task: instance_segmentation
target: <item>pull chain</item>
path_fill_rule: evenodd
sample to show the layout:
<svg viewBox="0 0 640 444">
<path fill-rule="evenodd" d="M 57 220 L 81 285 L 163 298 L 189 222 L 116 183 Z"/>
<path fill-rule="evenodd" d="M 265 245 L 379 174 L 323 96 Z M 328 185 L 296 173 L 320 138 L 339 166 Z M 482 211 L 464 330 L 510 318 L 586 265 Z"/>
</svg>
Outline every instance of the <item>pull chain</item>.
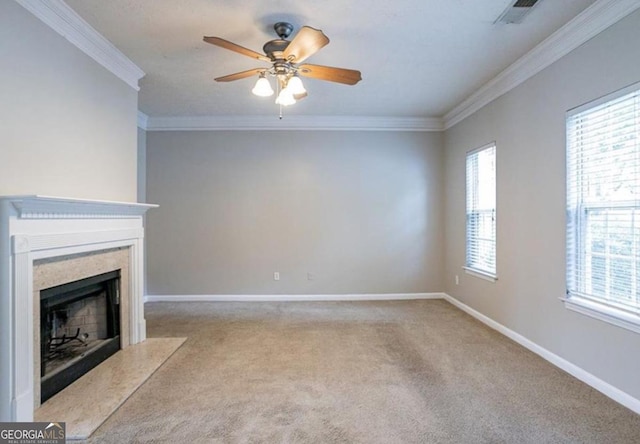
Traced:
<svg viewBox="0 0 640 444">
<path fill-rule="evenodd" d="M 280 80 L 277 76 L 277 82 L 276 80 L 277 86 L 277 90 L 278 94 L 277 97 L 279 98 L 281 90 L 280 81 Z M 283 118 L 282 105 L 281 103 L 277 103 L 279 104 L 279 120 L 282 120 Z"/>
</svg>

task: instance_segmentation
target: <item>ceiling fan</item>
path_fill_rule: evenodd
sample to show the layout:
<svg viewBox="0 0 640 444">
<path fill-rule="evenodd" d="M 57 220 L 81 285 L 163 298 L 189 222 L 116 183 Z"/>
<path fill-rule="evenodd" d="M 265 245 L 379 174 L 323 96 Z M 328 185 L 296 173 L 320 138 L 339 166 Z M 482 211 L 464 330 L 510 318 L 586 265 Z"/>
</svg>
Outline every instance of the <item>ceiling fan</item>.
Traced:
<svg viewBox="0 0 640 444">
<path fill-rule="evenodd" d="M 300 29 L 292 40 L 287 40 L 293 30 L 293 25 L 286 22 L 279 22 L 274 25 L 274 30 L 280 38 L 266 42 L 263 47 L 264 55 L 218 37 L 203 37 L 205 42 L 218 46 L 261 61 L 271 63 L 271 67 L 253 69 L 215 78 L 219 82 L 229 82 L 257 75 L 259 76 L 255 86 L 252 91 L 256 95 L 265 97 L 275 94 L 266 76 L 275 77 L 279 93 L 276 99 L 277 104 L 285 106 L 290 105 L 308 95 L 299 76 L 340 83 L 348 85 L 354 85 L 362 79 L 360 71 L 319 65 L 300 64 L 329 43 L 329 39 L 322 31 L 305 25 Z"/>
</svg>

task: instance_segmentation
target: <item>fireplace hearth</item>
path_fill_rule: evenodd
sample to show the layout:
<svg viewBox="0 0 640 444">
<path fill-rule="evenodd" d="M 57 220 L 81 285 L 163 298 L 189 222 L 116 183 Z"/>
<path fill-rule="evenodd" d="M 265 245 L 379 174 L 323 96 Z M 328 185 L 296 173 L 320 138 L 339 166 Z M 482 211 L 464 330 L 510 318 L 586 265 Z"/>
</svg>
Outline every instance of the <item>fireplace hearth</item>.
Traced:
<svg viewBox="0 0 640 444">
<path fill-rule="evenodd" d="M 41 402 L 44 402 L 92 369 L 120 349 L 120 302 L 119 298 L 120 270 L 114 271 L 45 289 L 40 292 L 40 356 Z"/>
</svg>

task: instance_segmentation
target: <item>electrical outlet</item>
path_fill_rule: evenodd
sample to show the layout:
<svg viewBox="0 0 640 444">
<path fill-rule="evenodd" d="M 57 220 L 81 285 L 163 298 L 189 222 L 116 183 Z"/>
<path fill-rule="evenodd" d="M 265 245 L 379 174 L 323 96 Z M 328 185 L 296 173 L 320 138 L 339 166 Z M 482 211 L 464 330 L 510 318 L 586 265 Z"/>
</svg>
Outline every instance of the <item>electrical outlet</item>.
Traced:
<svg viewBox="0 0 640 444">
<path fill-rule="evenodd" d="M 280 279 L 280 273 L 278 272 L 274 272 L 273 277 L 273 278 L 275 281 L 279 281 Z"/>
<path fill-rule="evenodd" d="M 315 275 L 312 273 L 307 273 L 307 280 L 309 280 L 310 281 L 315 279 Z"/>
<path fill-rule="evenodd" d="M 458 285 L 459 285 L 459 276 L 457 275 L 455 275 L 455 284 Z"/>
</svg>

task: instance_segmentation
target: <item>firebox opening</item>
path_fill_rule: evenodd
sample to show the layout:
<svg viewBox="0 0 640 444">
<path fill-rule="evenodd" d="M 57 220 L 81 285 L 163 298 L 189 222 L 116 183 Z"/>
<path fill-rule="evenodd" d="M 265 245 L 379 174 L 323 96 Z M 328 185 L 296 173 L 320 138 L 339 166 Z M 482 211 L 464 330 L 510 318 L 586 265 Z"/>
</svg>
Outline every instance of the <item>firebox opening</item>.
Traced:
<svg viewBox="0 0 640 444">
<path fill-rule="evenodd" d="M 40 294 L 40 348 L 41 402 L 44 402 L 105 360 L 120 349 L 120 303 L 119 299 L 120 269 L 77 281 L 42 290 Z"/>
</svg>

